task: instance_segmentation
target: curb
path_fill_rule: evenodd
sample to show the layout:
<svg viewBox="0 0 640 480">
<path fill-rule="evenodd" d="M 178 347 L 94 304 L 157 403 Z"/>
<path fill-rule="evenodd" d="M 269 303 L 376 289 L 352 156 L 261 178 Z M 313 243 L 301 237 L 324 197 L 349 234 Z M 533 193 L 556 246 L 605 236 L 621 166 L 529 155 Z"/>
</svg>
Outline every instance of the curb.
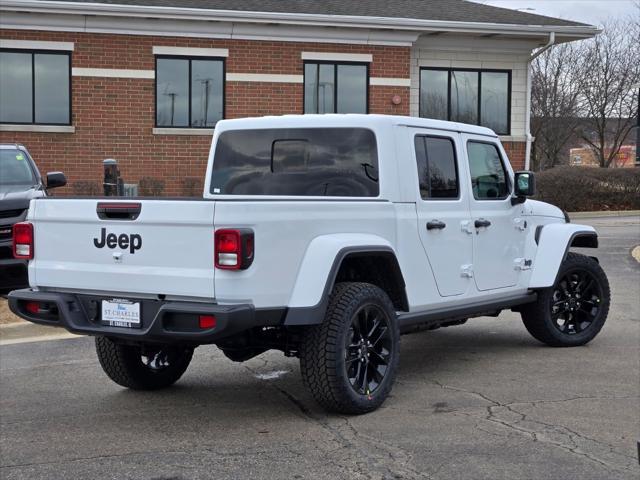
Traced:
<svg viewBox="0 0 640 480">
<path fill-rule="evenodd" d="M 17 338 L 8 340 L 0 340 L 0 346 L 5 346 L 17 344 L 31 343 L 51 341 L 68 339 L 77 338 L 81 338 L 78 336 L 67 332 L 59 334 L 51 335 L 44 335 L 32 337 Z"/>
<path fill-rule="evenodd" d="M 0 332 L 4 330 L 5 329 L 12 329 L 22 327 L 29 324 L 27 322 L 23 320 L 18 320 L 10 323 L 0 324 Z"/>
<path fill-rule="evenodd" d="M 61 328 L 38 325 L 21 321 L 4 325 L 0 325 L 0 346 L 16 344 L 76 338 L 80 336 L 72 334 Z"/>
<path fill-rule="evenodd" d="M 571 219 L 575 218 L 608 217 L 633 216 L 640 216 L 640 210 L 629 210 L 627 211 L 602 211 L 580 212 L 567 212 Z"/>
</svg>

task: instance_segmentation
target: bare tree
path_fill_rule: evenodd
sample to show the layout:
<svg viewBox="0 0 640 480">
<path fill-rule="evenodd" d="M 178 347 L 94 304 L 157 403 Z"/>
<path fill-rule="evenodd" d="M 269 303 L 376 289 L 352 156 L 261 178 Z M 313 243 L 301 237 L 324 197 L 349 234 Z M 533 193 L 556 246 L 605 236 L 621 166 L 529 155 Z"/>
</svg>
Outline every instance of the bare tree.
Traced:
<svg viewBox="0 0 640 480">
<path fill-rule="evenodd" d="M 562 153 L 568 142 L 574 136 L 579 124 L 579 92 L 578 83 L 575 79 L 580 62 L 581 49 L 574 44 L 563 44 L 551 49 L 541 55 L 531 65 L 532 85 L 531 111 L 532 117 L 532 133 L 535 138 L 533 146 L 533 161 L 534 169 L 541 170 L 554 167 L 562 162 Z"/>
<path fill-rule="evenodd" d="M 579 69 L 578 86 L 580 90 L 581 112 L 588 119 L 587 126 L 580 128 L 580 136 L 593 152 L 601 167 L 609 167 L 615 159 L 621 147 L 634 125 L 635 115 L 637 111 L 636 97 L 631 87 L 639 81 L 640 73 L 640 40 L 632 18 L 626 21 L 609 21 L 604 24 L 604 32 L 592 39 L 582 43 L 581 65 Z"/>
</svg>

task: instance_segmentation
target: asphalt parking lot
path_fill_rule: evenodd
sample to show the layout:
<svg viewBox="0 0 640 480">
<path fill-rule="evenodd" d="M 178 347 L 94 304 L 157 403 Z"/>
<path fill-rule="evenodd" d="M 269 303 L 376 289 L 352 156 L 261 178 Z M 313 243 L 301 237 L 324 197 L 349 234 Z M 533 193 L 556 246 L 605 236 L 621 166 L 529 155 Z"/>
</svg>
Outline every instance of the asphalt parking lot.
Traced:
<svg viewBox="0 0 640 480">
<path fill-rule="evenodd" d="M 600 335 L 588 346 L 571 349 L 552 349 L 539 344 L 528 335 L 516 314 L 507 311 L 496 318 L 473 319 L 466 325 L 403 337 L 400 373 L 391 397 L 379 411 L 358 418 L 328 415 L 318 408 L 301 383 L 297 361 L 272 352 L 240 365 L 230 362 L 214 347 L 200 347 L 188 372 L 173 389 L 152 393 L 129 392 L 110 382 L 100 369 L 89 337 L 0 346 L 0 477 L 4 479 L 256 479 L 260 478 L 359 479 L 638 479 L 639 471 L 636 442 L 640 435 L 640 265 L 630 256 L 631 247 L 640 244 L 640 219 L 634 216 L 574 220 L 595 225 L 600 233 L 599 259 L 609 275 L 613 296 L 609 319 Z"/>
</svg>

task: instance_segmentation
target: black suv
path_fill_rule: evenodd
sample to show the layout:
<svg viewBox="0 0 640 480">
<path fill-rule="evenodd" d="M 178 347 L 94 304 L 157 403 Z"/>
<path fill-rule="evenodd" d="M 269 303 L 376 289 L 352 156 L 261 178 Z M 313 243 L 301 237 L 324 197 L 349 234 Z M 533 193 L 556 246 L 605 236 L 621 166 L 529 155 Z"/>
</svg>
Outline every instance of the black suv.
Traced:
<svg viewBox="0 0 640 480">
<path fill-rule="evenodd" d="M 14 259 L 12 248 L 12 228 L 14 224 L 25 220 L 31 199 L 46 196 L 46 190 L 65 185 L 66 181 L 65 176 L 59 172 L 48 172 L 45 185 L 37 168 L 26 148 L 19 144 L 0 144 L 0 295 L 15 289 L 28 287 L 27 261 Z"/>
</svg>

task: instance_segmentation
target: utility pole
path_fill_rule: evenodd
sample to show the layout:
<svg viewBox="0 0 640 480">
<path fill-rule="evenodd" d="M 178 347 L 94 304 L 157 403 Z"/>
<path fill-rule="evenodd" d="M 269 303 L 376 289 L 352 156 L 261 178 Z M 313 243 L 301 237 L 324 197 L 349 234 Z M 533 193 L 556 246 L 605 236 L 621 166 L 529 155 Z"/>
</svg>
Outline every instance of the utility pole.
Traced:
<svg viewBox="0 0 640 480">
<path fill-rule="evenodd" d="M 208 78 L 202 79 L 197 80 L 202 86 L 204 90 L 204 96 L 203 101 L 204 105 L 203 107 L 204 113 L 203 126 L 207 126 L 208 113 L 209 107 L 209 97 L 210 87 L 213 80 L 212 78 Z"/>
<path fill-rule="evenodd" d="M 173 126 L 174 124 L 175 102 L 175 99 L 177 95 L 177 93 L 164 93 L 164 95 L 169 96 L 171 99 L 171 103 L 170 126 Z"/>
</svg>

